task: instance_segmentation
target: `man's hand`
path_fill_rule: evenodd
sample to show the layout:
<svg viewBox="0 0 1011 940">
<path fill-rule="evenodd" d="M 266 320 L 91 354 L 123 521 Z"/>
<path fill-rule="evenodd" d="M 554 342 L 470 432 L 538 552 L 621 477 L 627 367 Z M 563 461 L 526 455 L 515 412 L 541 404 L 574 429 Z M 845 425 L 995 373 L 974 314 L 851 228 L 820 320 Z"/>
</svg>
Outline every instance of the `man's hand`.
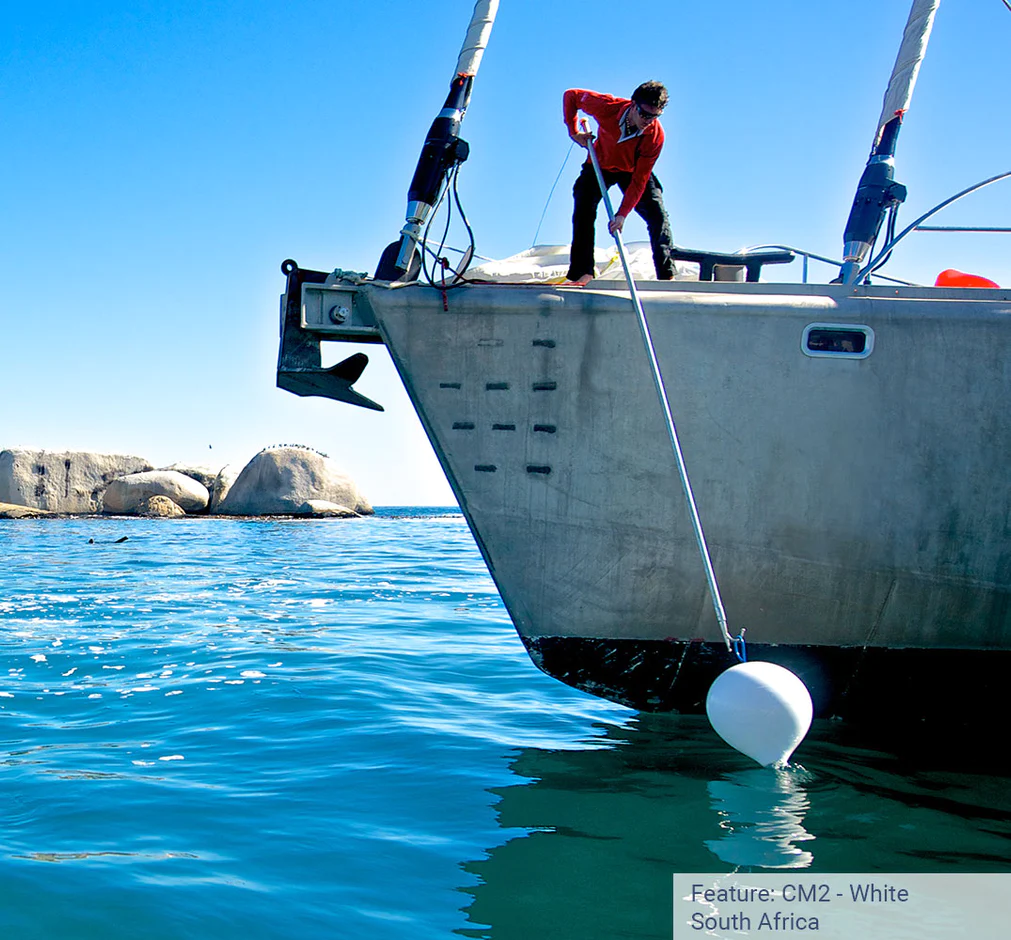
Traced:
<svg viewBox="0 0 1011 940">
<path fill-rule="evenodd" d="M 615 215 L 614 219 L 608 223 L 608 230 L 611 235 L 622 232 L 625 217 L 619 214 Z"/>
<path fill-rule="evenodd" d="M 594 136 L 592 133 L 584 131 L 585 132 L 570 133 L 570 139 L 582 147 L 587 149 L 589 141 L 593 140 Z"/>
</svg>

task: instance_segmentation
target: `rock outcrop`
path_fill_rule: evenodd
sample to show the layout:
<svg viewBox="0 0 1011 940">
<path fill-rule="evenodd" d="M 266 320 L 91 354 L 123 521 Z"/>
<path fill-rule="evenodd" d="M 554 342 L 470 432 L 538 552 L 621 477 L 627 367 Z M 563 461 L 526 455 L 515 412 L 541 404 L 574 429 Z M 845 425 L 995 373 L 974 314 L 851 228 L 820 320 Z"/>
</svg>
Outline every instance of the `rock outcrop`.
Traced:
<svg viewBox="0 0 1011 940">
<path fill-rule="evenodd" d="M 278 447 L 263 450 L 247 464 L 215 511 L 220 514 L 243 515 L 293 515 L 306 514 L 303 508 L 309 501 L 320 500 L 350 509 L 359 514 L 372 514 L 372 507 L 358 489 L 357 484 L 328 457 L 310 449 L 299 447 Z"/>
<path fill-rule="evenodd" d="M 159 517 L 177 517 L 186 515 L 185 511 L 169 497 L 161 495 L 155 495 L 148 498 L 142 505 L 140 509 L 139 514 L 146 516 Z"/>
<path fill-rule="evenodd" d="M 78 452 L 52 452 L 23 448 L 0 450 L 0 518 L 32 518 L 46 515 L 103 513 L 170 517 L 195 513 L 238 515 L 284 515 L 350 518 L 374 512 L 355 482 L 327 456 L 307 447 L 293 445 L 263 449 L 239 472 L 229 464 L 217 471 L 209 466 L 177 463 L 155 471 L 149 462 L 139 457 Z"/>
<path fill-rule="evenodd" d="M 296 514 L 316 517 L 357 518 L 361 515 L 345 506 L 323 500 L 314 499 L 305 501 Z"/>
<path fill-rule="evenodd" d="M 202 512 L 208 507 L 209 495 L 206 487 L 196 480 L 177 471 L 163 470 L 131 474 L 115 479 L 106 489 L 102 504 L 102 512 L 114 514 L 140 514 L 150 496 L 165 496 L 188 513 Z"/>
<path fill-rule="evenodd" d="M 9 519 L 38 518 L 53 515 L 48 511 L 14 504 L 0 502 L 0 519 Z"/>
<path fill-rule="evenodd" d="M 177 462 L 159 469 L 169 471 L 176 471 L 198 481 L 210 492 L 219 473 L 218 469 L 208 465 L 186 464 Z"/>
<path fill-rule="evenodd" d="M 231 465 L 225 465 L 218 473 L 210 488 L 210 497 L 209 511 L 215 514 L 219 505 L 225 497 L 237 478 L 240 471 Z"/>
<path fill-rule="evenodd" d="M 62 452 L 17 448 L 0 451 L 0 502 L 58 513 L 85 514 L 98 512 L 106 487 L 118 477 L 152 469 L 152 465 L 141 457 L 80 452 Z"/>
</svg>

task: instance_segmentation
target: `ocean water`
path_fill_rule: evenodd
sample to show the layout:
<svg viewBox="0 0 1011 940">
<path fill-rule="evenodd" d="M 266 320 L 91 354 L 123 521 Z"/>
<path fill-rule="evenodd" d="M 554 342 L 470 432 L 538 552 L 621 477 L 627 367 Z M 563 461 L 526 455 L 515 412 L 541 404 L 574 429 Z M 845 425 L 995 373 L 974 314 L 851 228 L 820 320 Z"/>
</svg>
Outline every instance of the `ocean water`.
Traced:
<svg viewBox="0 0 1011 940">
<path fill-rule="evenodd" d="M 1011 872 L 1011 814 L 1006 725 L 997 715 L 992 750 L 969 753 L 958 740 L 935 740 L 911 753 L 873 746 L 844 725 L 817 721 L 788 771 L 763 770 L 724 746 L 703 718 L 640 714 L 571 689 L 539 673 L 525 654 L 461 515 L 453 510 L 384 510 L 365 520 L 91 519 L 0 522 L 0 938 L 454 938 L 669 938 L 674 871 Z"/>
</svg>

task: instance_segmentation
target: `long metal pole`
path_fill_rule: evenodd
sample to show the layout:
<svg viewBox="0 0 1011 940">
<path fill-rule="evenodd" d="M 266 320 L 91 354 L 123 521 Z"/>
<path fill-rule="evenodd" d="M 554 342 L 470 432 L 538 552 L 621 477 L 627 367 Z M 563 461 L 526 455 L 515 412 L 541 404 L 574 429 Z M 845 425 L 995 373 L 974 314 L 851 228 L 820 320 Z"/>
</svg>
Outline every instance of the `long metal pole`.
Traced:
<svg viewBox="0 0 1011 940">
<path fill-rule="evenodd" d="M 732 644 L 726 615 L 694 497 L 673 417 L 639 294 L 629 266 L 620 232 L 616 230 L 613 234 L 625 275 L 642 338 L 647 351 L 654 383 L 665 417 L 667 430 L 676 459 L 696 538 L 706 575 L 713 605 L 727 648 L 731 650 Z M 591 137 L 587 142 L 587 147 L 601 191 L 609 221 L 613 221 L 614 213 Z"/>
</svg>

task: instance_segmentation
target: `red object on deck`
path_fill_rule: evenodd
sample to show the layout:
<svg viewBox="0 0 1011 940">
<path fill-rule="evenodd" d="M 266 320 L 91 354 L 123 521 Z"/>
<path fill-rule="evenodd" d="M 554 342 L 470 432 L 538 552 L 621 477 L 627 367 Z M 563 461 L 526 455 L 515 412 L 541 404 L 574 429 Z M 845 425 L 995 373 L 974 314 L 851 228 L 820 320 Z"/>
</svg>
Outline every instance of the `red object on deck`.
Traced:
<svg viewBox="0 0 1011 940">
<path fill-rule="evenodd" d="M 966 287 L 999 289 L 1000 285 L 990 279 L 977 275 L 965 273 L 955 269 L 946 269 L 937 276 L 934 286 L 941 287 Z"/>
</svg>

